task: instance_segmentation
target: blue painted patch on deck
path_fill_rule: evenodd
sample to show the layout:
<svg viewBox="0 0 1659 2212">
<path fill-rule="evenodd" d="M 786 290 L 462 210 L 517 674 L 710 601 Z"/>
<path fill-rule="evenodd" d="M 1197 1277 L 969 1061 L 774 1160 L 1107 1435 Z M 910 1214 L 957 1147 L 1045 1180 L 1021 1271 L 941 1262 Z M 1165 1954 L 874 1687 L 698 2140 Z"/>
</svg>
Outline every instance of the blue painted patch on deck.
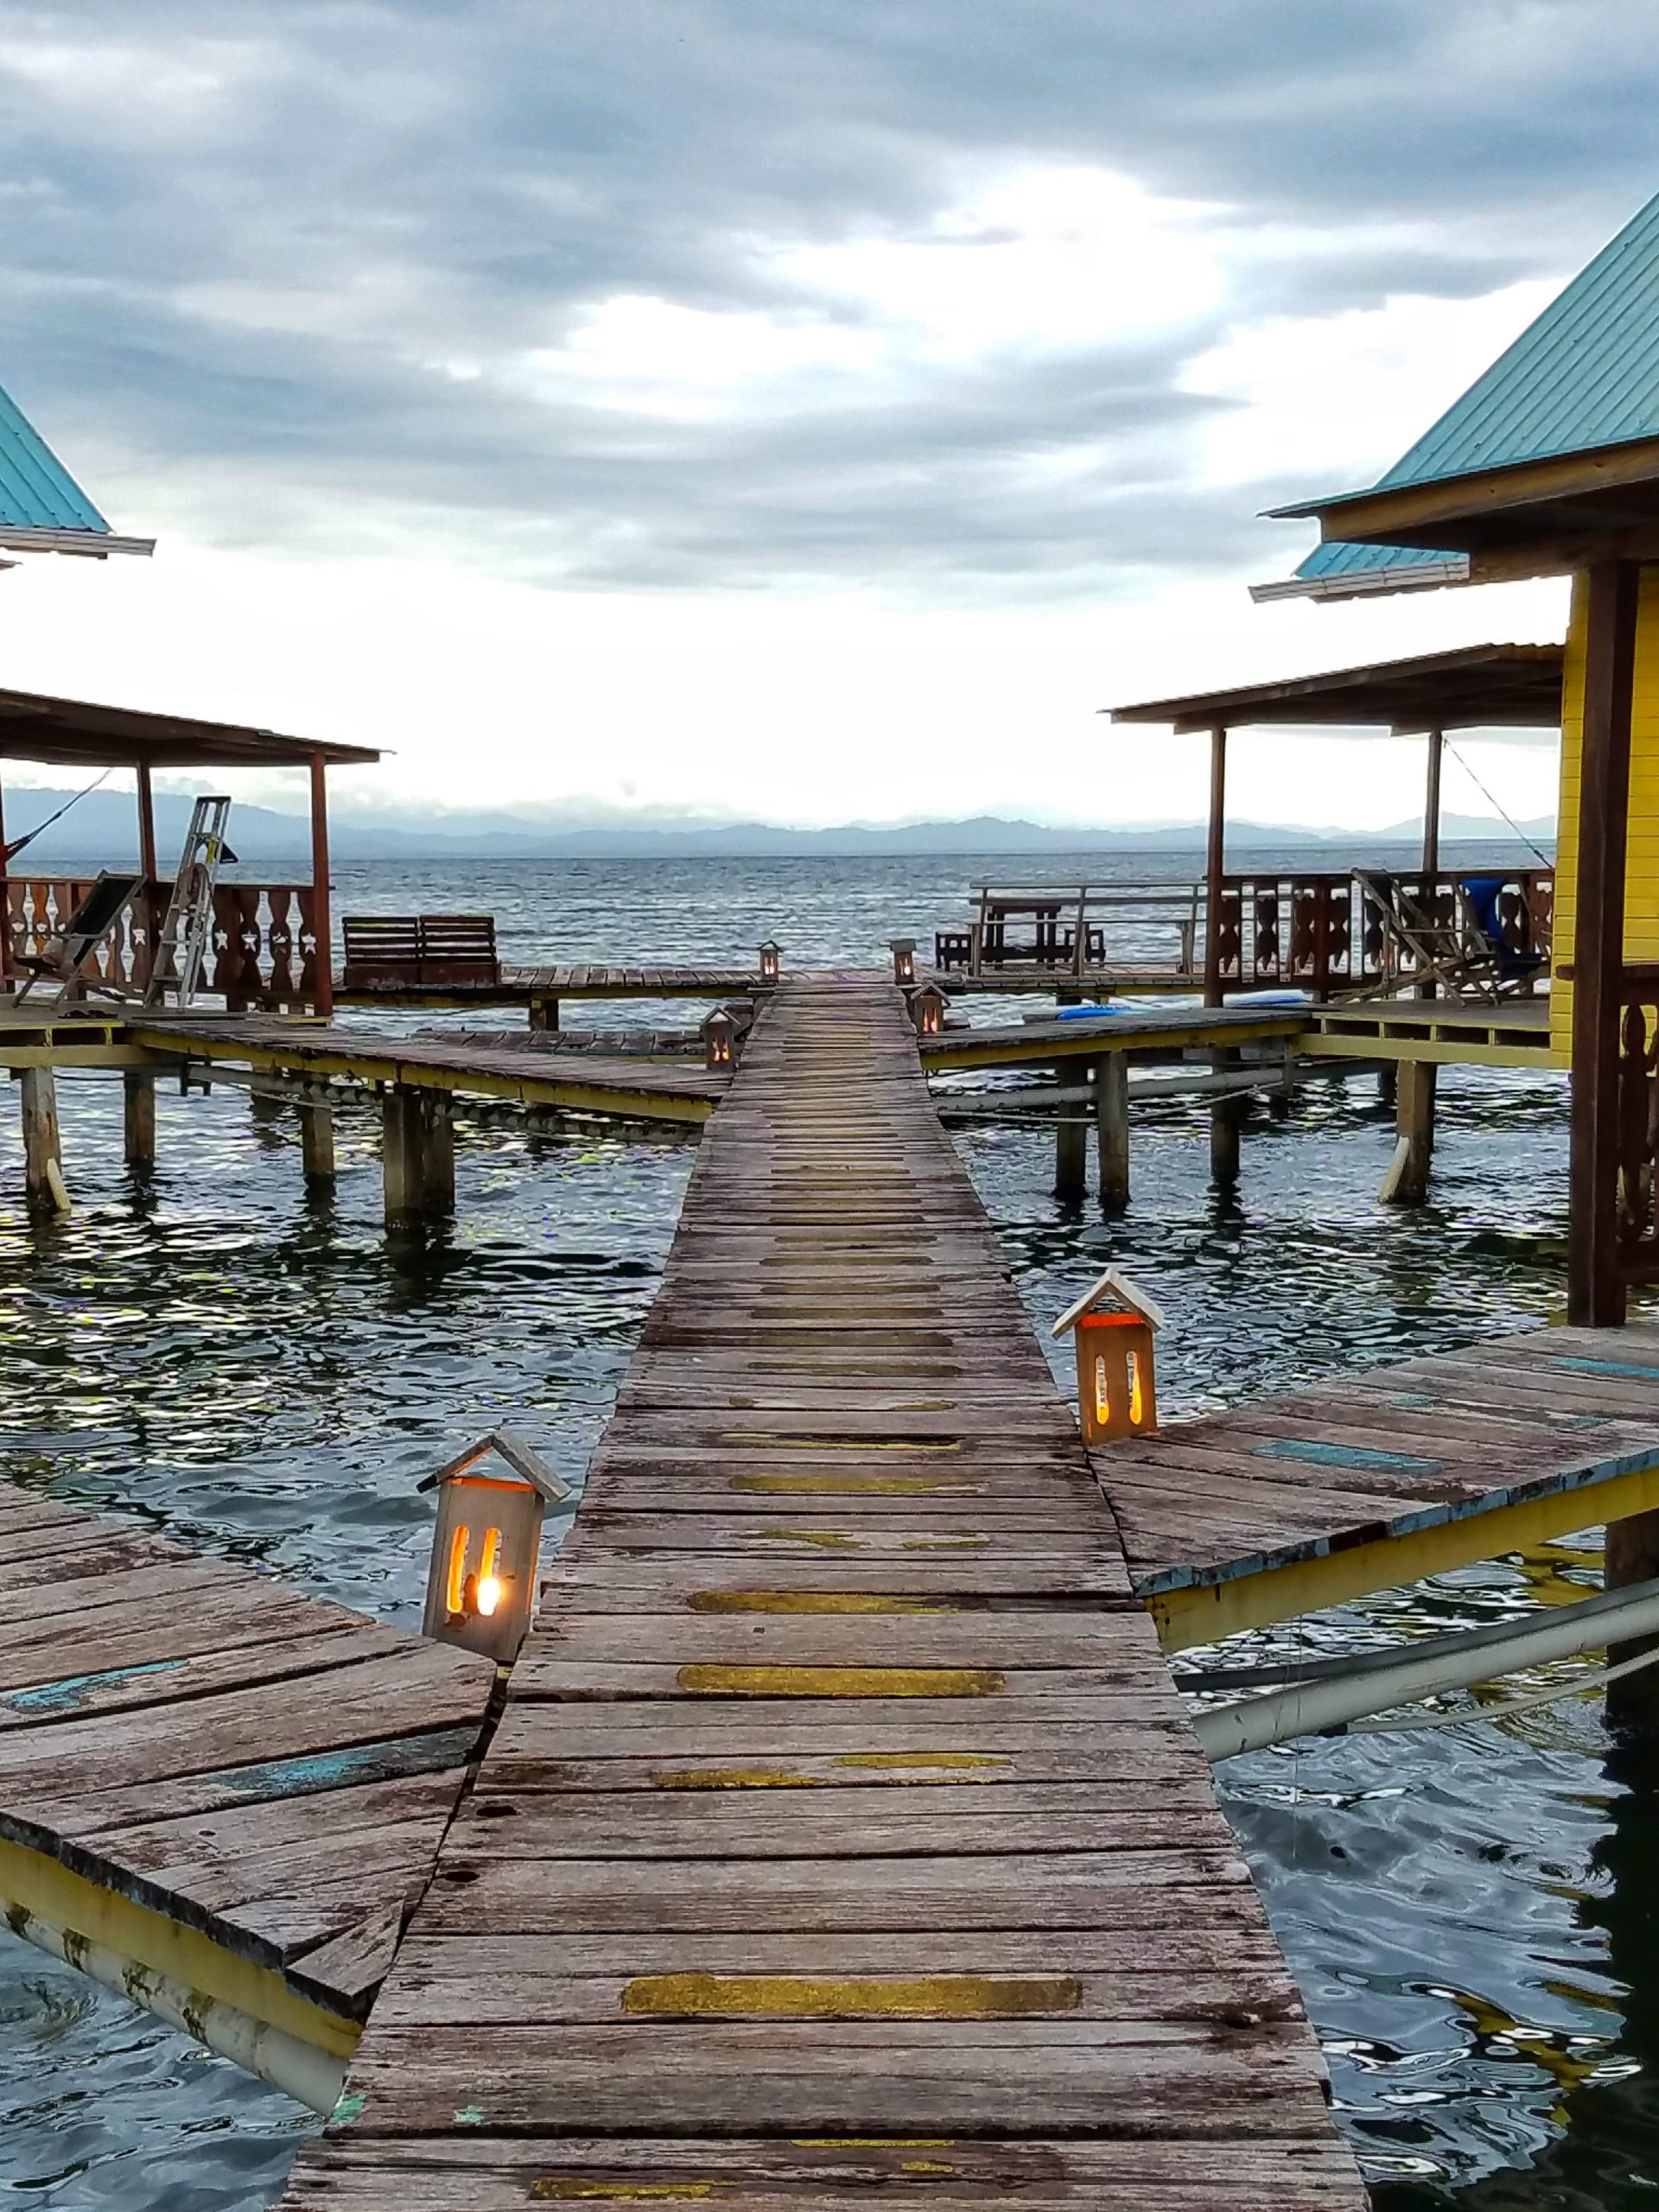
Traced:
<svg viewBox="0 0 1659 2212">
<path fill-rule="evenodd" d="M 1436 1459 L 1382 1451 L 1299 1440 L 1280 1440 L 1253 1446 L 1254 1455 L 1303 1460 L 1314 1464 L 1364 1470 L 1428 1474 L 1440 1471 L 1445 1463 Z"/>
<path fill-rule="evenodd" d="M 475 1751 L 481 1727 L 454 1729 L 419 1737 L 384 1741 L 219 1771 L 208 1778 L 227 1790 L 252 1796 L 296 1796 L 388 1779 L 442 1771 L 465 1764 Z"/>
<path fill-rule="evenodd" d="M 64 1713 L 75 1712 L 99 1691 L 139 1679 L 174 1670 L 184 1663 L 181 1659 L 145 1663 L 67 1678 L 6 1695 L 4 1704 L 14 1711 L 43 1713 Z"/>
<path fill-rule="evenodd" d="M 1559 1357 L 1552 1363 L 1560 1368 L 1578 1372 L 1634 1376 L 1650 1382 L 1659 1389 L 1659 1367 L 1635 1363 L 1579 1357 Z"/>
</svg>

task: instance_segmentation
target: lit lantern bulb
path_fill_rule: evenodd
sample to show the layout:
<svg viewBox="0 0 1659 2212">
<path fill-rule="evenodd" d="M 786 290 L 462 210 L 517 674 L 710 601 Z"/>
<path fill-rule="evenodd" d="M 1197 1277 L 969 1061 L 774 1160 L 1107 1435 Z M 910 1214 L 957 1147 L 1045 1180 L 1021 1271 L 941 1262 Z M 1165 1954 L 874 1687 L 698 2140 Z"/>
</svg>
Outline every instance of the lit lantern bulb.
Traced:
<svg viewBox="0 0 1659 2212">
<path fill-rule="evenodd" d="M 502 1593 L 502 1586 L 499 1578 L 493 1574 L 485 1574 L 477 1582 L 475 1599 L 477 1613 L 486 1617 L 492 1616 L 496 1610 Z"/>
</svg>

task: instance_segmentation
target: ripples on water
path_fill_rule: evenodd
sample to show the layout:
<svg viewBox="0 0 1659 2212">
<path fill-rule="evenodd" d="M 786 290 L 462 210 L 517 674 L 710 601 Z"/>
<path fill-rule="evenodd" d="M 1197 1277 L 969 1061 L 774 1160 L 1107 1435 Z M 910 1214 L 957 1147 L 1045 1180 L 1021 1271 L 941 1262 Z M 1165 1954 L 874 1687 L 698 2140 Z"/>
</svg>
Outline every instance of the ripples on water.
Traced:
<svg viewBox="0 0 1659 2212">
<path fill-rule="evenodd" d="M 256 1563 L 386 1618 L 416 1618 L 430 1522 L 415 1480 L 493 1420 L 511 1416 L 571 1476 L 580 1476 L 655 1289 L 693 1152 L 689 1141 L 537 1139 L 512 1122 L 462 1117 L 454 1226 L 387 1241 L 372 1120 L 342 1112 L 334 1200 L 307 1200 L 290 1116 L 262 1122 L 238 1092 L 160 1099 L 160 1166 L 145 1183 L 122 1166 L 118 1082 L 65 1076 L 59 1085 L 74 1213 L 61 1227 L 22 1218 L 15 1114 L 0 1115 L 0 1435 L 14 1479 Z M 1659 1979 L 1650 1897 L 1659 1781 L 1610 1746 L 1596 1702 L 1575 1700 L 1490 1725 L 1305 1745 L 1224 1766 L 1219 1784 L 1328 2049 L 1341 2113 L 1388 2212 L 1455 2202 L 1465 2212 L 1633 2206 L 1659 2170 L 1659 2115 L 1643 2067 L 1659 2050 Z M 1413 1214 L 1376 1206 L 1391 1130 L 1370 1084 L 1310 1084 L 1288 1123 L 1251 1122 L 1236 1204 L 1210 1192 L 1203 1112 L 1173 1102 L 1136 1115 L 1134 1206 L 1118 1221 L 1053 1202 L 1052 1133 L 973 1128 L 957 1139 L 1040 1325 L 1114 1256 L 1169 1305 L 1159 1383 L 1167 1412 L 1196 1412 L 1336 1371 L 1554 1319 L 1560 1299 L 1565 1205 L 1564 1096 L 1556 1082 L 1465 1071 L 1444 1074 L 1433 1205 Z M 0 2197 L 87 2212 L 255 2212 L 275 2196 L 307 2115 L 9 1938 L 0 1944 Z M 871 959 L 888 934 L 950 918 L 970 864 L 950 861 L 501 872 L 492 884 L 341 868 L 341 905 L 495 905 L 511 957 L 733 957 L 774 931 L 799 960 Z M 1426 1634 L 1573 1598 L 1599 1574 L 1595 1551 L 1554 1547 L 1235 1646 L 1250 1655 Z M 544 925 L 551 880 L 570 893 L 556 943 Z"/>
</svg>

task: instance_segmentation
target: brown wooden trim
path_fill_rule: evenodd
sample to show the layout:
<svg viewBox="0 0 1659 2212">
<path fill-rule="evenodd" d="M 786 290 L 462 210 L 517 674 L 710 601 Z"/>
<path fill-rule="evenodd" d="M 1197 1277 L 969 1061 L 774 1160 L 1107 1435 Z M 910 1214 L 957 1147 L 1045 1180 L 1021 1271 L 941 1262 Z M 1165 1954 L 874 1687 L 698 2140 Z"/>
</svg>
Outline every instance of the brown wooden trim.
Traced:
<svg viewBox="0 0 1659 2212">
<path fill-rule="evenodd" d="M 320 750 L 312 753 L 309 770 L 313 899 L 312 925 L 315 942 L 315 1007 L 319 1015 L 331 1015 L 333 1009 L 333 960 L 329 881 L 329 854 L 326 785 L 327 755 Z"/>
<path fill-rule="evenodd" d="M 1659 438 L 1649 438 L 1589 452 L 1573 453 L 1417 484 L 1382 488 L 1316 509 L 1325 542 L 1388 542 L 1390 530 L 1414 529 L 1549 499 L 1561 499 L 1659 479 Z"/>
<path fill-rule="evenodd" d="M 1576 869 L 1578 893 L 1573 954 L 1575 974 L 1572 1042 L 1572 1109 L 1569 1173 L 1569 1321 L 1579 1325 L 1612 1325 L 1623 1321 L 1625 1306 L 1618 1239 L 1619 1020 L 1623 983 L 1626 857 L 1632 698 L 1640 569 L 1631 564 L 1611 562 L 1587 571 L 1580 819 Z"/>
<path fill-rule="evenodd" d="M 1211 729 L 1211 774 L 1207 837 L 1206 914 L 1205 941 L 1205 1004 L 1218 1007 L 1222 1001 L 1221 916 L 1224 873 L 1225 777 L 1227 729 L 1218 724 Z"/>
</svg>

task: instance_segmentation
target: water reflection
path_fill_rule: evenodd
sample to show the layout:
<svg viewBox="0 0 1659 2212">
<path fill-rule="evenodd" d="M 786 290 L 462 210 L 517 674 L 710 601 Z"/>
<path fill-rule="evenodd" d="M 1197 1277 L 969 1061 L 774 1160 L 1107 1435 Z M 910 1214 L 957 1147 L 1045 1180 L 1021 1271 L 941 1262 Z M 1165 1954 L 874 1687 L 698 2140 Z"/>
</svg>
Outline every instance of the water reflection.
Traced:
<svg viewBox="0 0 1659 2212">
<path fill-rule="evenodd" d="M 21 1213 L 15 1122 L 0 1116 L 0 1428 L 8 1473 L 396 1618 L 416 1618 L 430 1521 L 413 1484 L 491 1421 L 506 1417 L 578 1480 L 655 1289 L 693 1152 L 686 1142 L 561 1137 L 492 1116 L 461 1117 L 456 1220 L 389 1241 L 382 1231 L 376 1126 L 367 1112 L 340 1115 L 335 1192 L 307 1192 L 292 1116 L 257 1120 L 240 1093 L 160 1097 L 156 1170 L 135 1177 L 121 1161 L 119 1083 L 66 1077 L 60 1086 L 73 1215 L 40 1225 Z M 1427 1737 L 1359 1737 L 1261 1755 L 1221 1770 L 1223 1792 L 1328 2047 L 1339 2107 L 1388 2211 L 1630 2205 L 1658 2166 L 1649 2083 L 1659 1992 L 1648 1893 L 1659 1783 L 1649 1754 L 1609 1742 L 1595 1704 L 1575 1702 Z M 1120 1216 L 1054 1205 L 1052 1133 L 973 1128 L 958 1139 L 1040 1330 L 1111 1259 L 1144 1280 L 1173 1316 L 1159 1349 L 1161 1402 L 1180 1414 L 1550 1319 L 1560 1294 L 1565 1160 L 1562 1087 L 1532 1077 L 1446 1072 L 1432 1204 L 1410 1214 L 1375 1205 L 1393 1134 L 1372 1085 L 1309 1083 L 1284 1119 L 1251 1117 L 1236 1192 L 1212 1192 L 1203 1108 L 1169 1101 L 1135 1116 L 1132 1203 Z M 0 1947 L 0 2181 L 16 2203 L 129 2212 L 162 2203 L 249 2212 L 273 2198 L 306 2116 L 42 1959 Z M 1248 1642 L 1250 1655 L 1440 1632 L 1568 1599 L 1596 1575 L 1594 1551 L 1558 1545 Z M 859 957 L 833 875 L 793 933 L 778 927 L 785 876 L 758 871 L 739 918 L 755 944 L 772 928 L 801 958 Z M 867 894 L 873 944 L 938 906 L 895 909 L 886 891 Z M 686 950 L 684 899 L 657 913 L 664 950 Z M 709 957 L 747 939 L 709 921 Z M 620 939 L 594 904 L 595 956 Z"/>
</svg>

